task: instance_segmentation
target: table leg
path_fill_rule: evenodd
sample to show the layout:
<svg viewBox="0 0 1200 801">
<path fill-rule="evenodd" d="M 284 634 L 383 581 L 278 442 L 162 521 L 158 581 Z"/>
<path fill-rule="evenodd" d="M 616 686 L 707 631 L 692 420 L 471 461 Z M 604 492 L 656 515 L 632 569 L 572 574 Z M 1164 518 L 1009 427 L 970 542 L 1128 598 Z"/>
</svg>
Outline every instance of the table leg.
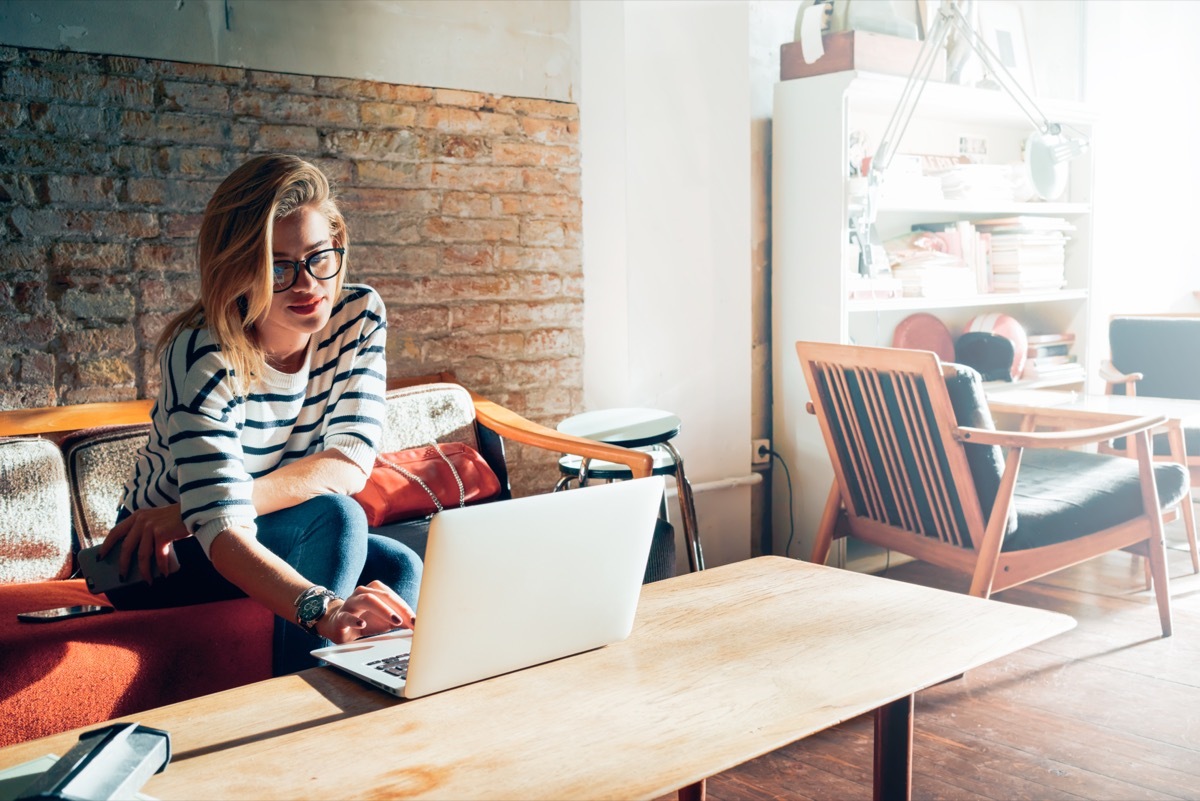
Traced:
<svg viewBox="0 0 1200 801">
<path fill-rule="evenodd" d="M 1185 496 L 1181 502 L 1184 521 L 1194 573 L 1200 573 L 1200 553 L 1198 549 L 1194 510 L 1192 503 L 1190 480 L 1190 470 L 1188 470 L 1189 478 Z M 1188 469 L 1185 442 L 1181 420 L 1171 420 L 1168 425 L 1168 439 L 1170 444 L 1171 456 L 1174 461 Z"/>
<path fill-rule="evenodd" d="M 677 793 L 678 801 L 706 801 L 706 780 L 703 779 L 697 783 L 680 788 Z"/>
<path fill-rule="evenodd" d="M 896 799 L 907 801 L 911 798 L 912 751 L 913 731 L 914 697 L 912 694 L 875 709 L 874 742 L 874 775 L 873 798 L 877 801 L 892 801 Z"/>
</svg>

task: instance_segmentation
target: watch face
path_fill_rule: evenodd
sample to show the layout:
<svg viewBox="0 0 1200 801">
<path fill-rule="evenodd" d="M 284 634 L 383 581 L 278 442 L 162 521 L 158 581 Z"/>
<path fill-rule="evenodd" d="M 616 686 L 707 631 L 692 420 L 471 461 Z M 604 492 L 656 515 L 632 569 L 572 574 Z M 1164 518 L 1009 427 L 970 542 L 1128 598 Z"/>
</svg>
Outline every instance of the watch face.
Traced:
<svg viewBox="0 0 1200 801">
<path fill-rule="evenodd" d="M 324 613 L 328 605 L 329 600 L 327 595 L 319 594 L 305 599 L 300 605 L 298 609 L 298 617 L 301 621 L 308 622 L 318 621 Z"/>
</svg>

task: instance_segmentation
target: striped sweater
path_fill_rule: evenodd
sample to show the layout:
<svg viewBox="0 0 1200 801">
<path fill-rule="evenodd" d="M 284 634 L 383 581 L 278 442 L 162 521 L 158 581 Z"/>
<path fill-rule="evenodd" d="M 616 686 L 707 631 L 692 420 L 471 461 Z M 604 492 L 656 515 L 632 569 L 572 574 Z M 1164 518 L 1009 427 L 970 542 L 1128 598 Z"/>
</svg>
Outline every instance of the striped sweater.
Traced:
<svg viewBox="0 0 1200 801">
<path fill-rule="evenodd" d="M 206 328 L 182 330 L 164 349 L 160 363 L 162 386 L 152 413 L 152 428 L 148 443 L 139 452 L 133 477 L 126 483 L 122 506 L 130 511 L 180 502 L 183 520 L 206 552 L 217 534 L 234 526 L 255 533 L 255 510 L 252 501 L 252 480 L 302 456 L 336 448 L 369 473 L 381 438 L 384 410 L 386 317 L 382 299 L 368 286 L 346 284 L 325 328 L 311 337 L 305 367 L 291 375 L 266 367 L 265 374 L 254 379 L 247 394 L 239 395 L 220 349 Z"/>
</svg>

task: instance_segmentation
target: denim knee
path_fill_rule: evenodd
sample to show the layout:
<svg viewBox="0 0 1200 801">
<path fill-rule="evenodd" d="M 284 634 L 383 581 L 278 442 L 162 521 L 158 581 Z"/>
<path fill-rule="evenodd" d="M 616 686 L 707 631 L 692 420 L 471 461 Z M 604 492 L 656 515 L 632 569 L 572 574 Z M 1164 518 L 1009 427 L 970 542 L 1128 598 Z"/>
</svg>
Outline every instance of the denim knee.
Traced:
<svg viewBox="0 0 1200 801">
<path fill-rule="evenodd" d="M 380 535 L 368 534 L 367 559 L 359 583 L 364 584 L 377 579 L 391 588 L 415 610 L 423 568 L 423 564 L 419 556 L 409 547 L 392 539 Z"/>
</svg>

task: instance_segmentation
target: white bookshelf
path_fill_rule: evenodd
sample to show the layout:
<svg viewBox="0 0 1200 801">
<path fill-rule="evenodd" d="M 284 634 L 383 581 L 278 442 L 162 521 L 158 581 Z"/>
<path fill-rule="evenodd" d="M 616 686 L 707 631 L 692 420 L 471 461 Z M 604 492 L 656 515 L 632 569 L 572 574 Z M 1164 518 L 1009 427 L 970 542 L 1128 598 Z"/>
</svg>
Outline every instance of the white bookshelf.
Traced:
<svg viewBox="0 0 1200 801">
<path fill-rule="evenodd" d="M 832 480 L 832 470 L 816 420 L 804 410 L 809 398 L 793 345 L 800 339 L 889 347 L 896 324 L 912 313 L 929 311 L 943 320 L 955 338 L 977 314 L 1000 311 L 1014 316 L 1030 334 L 1070 331 L 1076 335 L 1075 352 L 1090 376 L 1097 373 L 1087 338 L 1091 277 L 1092 151 L 1070 164 L 1070 180 L 1064 196 L 1054 202 L 1011 202 L 991 203 L 890 199 L 879 209 L 877 226 L 883 239 L 910 230 L 915 223 L 1028 215 L 1063 217 L 1076 226 L 1067 245 L 1066 288 L 1055 292 L 975 294 L 940 298 L 849 299 L 849 281 L 858 261 L 849 239 L 850 193 L 848 140 L 851 130 L 867 133 L 867 155 L 871 155 L 902 91 L 904 78 L 849 71 L 780 82 L 775 88 L 772 146 L 772 290 L 774 445 L 792 472 L 795 537 L 790 555 L 807 558 Z M 1034 127 L 1006 93 L 931 82 L 922 94 L 899 148 L 900 153 L 957 155 L 959 136 L 983 137 L 987 143 L 987 162 L 1019 162 L 1023 143 Z M 1093 140 L 1093 115 L 1081 104 L 1037 101 L 1048 117 Z M 789 503 L 784 471 L 775 471 L 772 495 L 774 542 L 779 553 L 789 537 Z M 871 570 L 884 564 L 879 555 L 852 542 L 838 554 L 846 567 Z"/>
</svg>

